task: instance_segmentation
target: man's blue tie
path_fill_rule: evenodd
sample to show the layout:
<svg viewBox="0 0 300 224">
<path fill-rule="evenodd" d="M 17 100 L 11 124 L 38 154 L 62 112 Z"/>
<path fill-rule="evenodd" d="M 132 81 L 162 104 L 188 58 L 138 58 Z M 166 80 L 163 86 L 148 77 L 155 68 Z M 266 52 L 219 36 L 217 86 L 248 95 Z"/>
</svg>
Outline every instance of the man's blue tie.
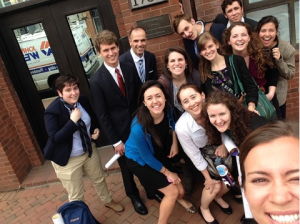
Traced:
<svg viewBox="0 0 300 224">
<path fill-rule="evenodd" d="M 139 75 L 142 82 L 143 84 L 145 81 L 145 73 L 143 59 L 140 59 L 139 62 Z"/>
</svg>

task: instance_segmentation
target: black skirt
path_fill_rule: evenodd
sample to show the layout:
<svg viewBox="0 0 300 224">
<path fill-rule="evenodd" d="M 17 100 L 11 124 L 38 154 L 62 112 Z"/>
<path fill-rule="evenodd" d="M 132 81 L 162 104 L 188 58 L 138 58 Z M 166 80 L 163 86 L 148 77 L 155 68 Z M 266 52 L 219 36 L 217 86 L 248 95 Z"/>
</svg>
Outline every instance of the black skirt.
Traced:
<svg viewBox="0 0 300 224">
<path fill-rule="evenodd" d="M 142 166 L 133 160 L 126 157 L 125 156 L 125 160 L 128 167 L 131 172 L 136 176 L 137 176 L 142 185 L 145 189 L 160 189 L 166 187 L 170 184 L 166 176 L 158 171 L 155 170 L 147 165 Z"/>
</svg>

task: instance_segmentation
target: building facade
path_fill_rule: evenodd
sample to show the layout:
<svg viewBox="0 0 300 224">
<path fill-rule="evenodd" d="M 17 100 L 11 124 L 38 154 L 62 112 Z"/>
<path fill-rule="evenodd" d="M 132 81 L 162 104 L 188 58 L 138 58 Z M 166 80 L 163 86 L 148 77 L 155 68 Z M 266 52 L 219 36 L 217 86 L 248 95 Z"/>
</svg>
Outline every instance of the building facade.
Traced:
<svg viewBox="0 0 300 224">
<path fill-rule="evenodd" d="M 49 0 L 33 0 L 29 1 L 0 1 L 1 6 L 8 6 L 0 9 L 0 110 L 0 191 L 18 189 L 21 184 L 33 167 L 40 166 L 45 162 L 42 152 L 42 148 L 45 143 L 45 131 L 43 127 L 43 114 L 44 108 L 35 87 L 22 54 L 18 48 L 17 41 L 11 41 L 12 33 L 7 31 L 27 26 L 35 22 L 43 23 L 46 33 L 48 32 L 49 39 L 60 73 L 72 72 L 78 76 L 82 85 L 83 93 L 89 95 L 87 78 L 80 74 L 84 72 L 79 56 L 75 57 L 77 49 L 73 41 L 67 37 L 72 34 L 64 26 L 65 12 L 55 13 L 65 8 L 67 13 L 74 13 L 95 9 L 98 14 L 91 13 L 92 17 L 87 17 L 87 24 L 94 24 L 96 32 L 102 29 L 112 29 L 121 40 L 121 51 L 123 52 L 128 49 L 127 36 L 130 28 L 138 22 L 144 22 L 152 18 L 161 19 L 165 15 L 170 21 L 163 20 L 166 24 L 166 30 L 158 31 L 153 38 L 148 40 L 147 50 L 155 54 L 157 61 L 158 74 L 162 74 L 164 62 L 164 53 L 167 48 L 178 45 L 183 46 L 182 38 L 174 32 L 166 32 L 170 27 L 173 17 L 180 12 L 179 0 L 148 1 L 144 0 L 88 0 L 84 1 L 78 0 L 72 0 L 72 9 L 70 0 L 53 1 Z M 194 18 L 210 22 L 217 14 L 222 12 L 220 7 L 222 0 L 195 0 L 193 1 L 181 1 L 184 7 L 185 12 L 192 14 Z M 287 119 L 298 121 L 299 117 L 299 54 L 297 50 L 296 61 L 297 72 L 295 78 L 289 81 L 287 104 Z M 54 18 L 52 22 L 47 23 L 48 13 Z M 39 18 L 33 17 L 31 9 L 38 13 Z M 57 31 L 58 35 L 50 34 Z M 28 18 L 28 22 L 24 21 Z"/>
</svg>

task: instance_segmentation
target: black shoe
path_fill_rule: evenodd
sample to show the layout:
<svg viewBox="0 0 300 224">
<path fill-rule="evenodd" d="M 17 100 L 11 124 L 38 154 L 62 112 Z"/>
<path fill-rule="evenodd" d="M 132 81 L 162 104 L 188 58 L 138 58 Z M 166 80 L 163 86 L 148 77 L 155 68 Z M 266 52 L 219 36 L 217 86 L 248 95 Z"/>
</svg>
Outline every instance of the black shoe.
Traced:
<svg viewBox="0 0 300 224">
<path fill-rule="evenodd" d="M 230 204 L 228 208 L 224 208 L 214 200 L 214 201 L 224 213 L 230 215 L 228 214 L 232 214 L 232 211 L 233 213 L 231 206 L 230 208 Z"/>
<path fill-rule="evenodd" d="M 199 205 L 198 212 L 203 219 L 207 224 L 219 224 L 218 221 L 214 218 L 215 219 L 211 222 L 207 222 L 203 216 Z"/>
<path fill-rule="evenodd" d="M 149 199 L 153 199 L 157 201 L 158 203 L 162 203 L 161 202 L 164 196 L 164 194 L 157 190 L 156 190 L 154 194 L 154 195 L 148 197 L 147 195 L 148 200 Z"/>
<path fill-rule="evenodd" d="M 253 219 L 247 219 L 246 220 L 245 215 L 243 215 L 240 220 L 241 223 L 244 224 L 257 224 L 257 222 Z"/>
<path fill-rule="evenodd" d="M 141 215 L 147 215 L 148 213 L 148 211 L 146 207 L 140 198 L 139 199 L 135 198 L 131 198 L 132 203 L 136 212 Z"/>
</svg>

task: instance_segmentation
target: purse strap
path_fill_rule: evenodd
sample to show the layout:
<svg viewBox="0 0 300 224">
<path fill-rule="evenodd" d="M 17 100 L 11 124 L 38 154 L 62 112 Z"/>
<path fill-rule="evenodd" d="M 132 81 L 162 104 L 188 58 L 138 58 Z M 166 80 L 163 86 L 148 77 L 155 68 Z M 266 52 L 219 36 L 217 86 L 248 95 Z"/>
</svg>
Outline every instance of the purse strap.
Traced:
<svg viewBox="0 0 300 224">
<path fill-rule="evenodd" d="M 242 96 L 245 92 L 244 91 L 244 88 L 241 81 L 240 80 L 236 70 L 235 66 L 233 62 L 233 56 L 235 55 L 230 55 L 229 58 L 229 63 L 231 67 L 234 87 L 235 94 L 237 94 L 239 95 L 238 87 L 240 89 Z"/>
</svg>

